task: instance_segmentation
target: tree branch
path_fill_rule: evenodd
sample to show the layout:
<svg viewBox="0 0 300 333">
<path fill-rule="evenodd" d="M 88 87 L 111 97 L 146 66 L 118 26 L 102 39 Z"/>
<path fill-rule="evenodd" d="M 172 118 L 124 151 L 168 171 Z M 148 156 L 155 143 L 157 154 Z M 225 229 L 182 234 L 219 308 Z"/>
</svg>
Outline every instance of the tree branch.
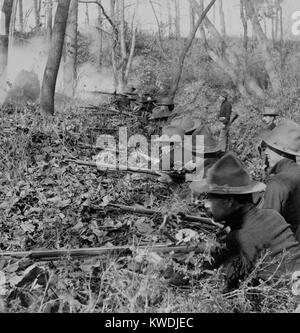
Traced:
<svg viewBox="0 0 300 333">
<path fill-rule="evenodd" d="M 118 30 L 117 28 L 111 19 L 106 12 L 103 6 L 100 2 L 96 0 L 97 1 L 84 1 L 82 0 L 78 2 L 80 3 L 95 4 L 96 4 L 100 7 L 102 12 L 104 16 L 108 21 L 112 27 L 114 32 L 115 37 L 115 41 L 118 41 Z"/>
</svg>

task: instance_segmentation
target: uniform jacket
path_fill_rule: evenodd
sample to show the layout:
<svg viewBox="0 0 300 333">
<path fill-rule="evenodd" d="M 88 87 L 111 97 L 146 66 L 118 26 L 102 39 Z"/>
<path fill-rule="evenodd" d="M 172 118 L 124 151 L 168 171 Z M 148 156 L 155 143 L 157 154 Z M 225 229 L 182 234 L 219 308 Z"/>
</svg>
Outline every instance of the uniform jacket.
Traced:
<svg viewBox="0 0 300 333">
<path fill-rule="evenodd" d="M 232 112 L 232 106 L 230 102 L 226 99 L 222 104 L 220 109 L 219 118 L 225 118 L 225 121 L 223 123 L 226 125 L 230 124 L 230 120 Z"/>
<path fill-rule="evenodd" d="M 300 169 L 296 162 L 288 159 L 283 159 L 274 166 L 270 172 L 270 177 L 264 197 L 264 203 L 263 208 L 274 209 L 282 215 L 290 226 L 295 235 L 296 239 L 300 242 Z"/>
<path fill-rule="evenodd" d="M 283 218 L 276 211 L 264 209 L 258 209 L 252 204 L 248 204 L 230 217 L 227 222 L 226 226 L 229 226 L 231 230 L 226 239 L 226 247 L 221 250 L 215 252 L 213 256 L 215 260 L 212 268 L 216 268 L 221 265 L 225 265 L 227 278 L 228 286 L 236 286 L 239 280 L 244 278 L 251 270 L 255 264 L 256 260 L 262 255 L 264 251 L 268 250 L 271 258 L 283 253 L 284 250 L 293 252 L 300 251 L 300 247 L 293 234 L 289 226 Z"/>
</svg>

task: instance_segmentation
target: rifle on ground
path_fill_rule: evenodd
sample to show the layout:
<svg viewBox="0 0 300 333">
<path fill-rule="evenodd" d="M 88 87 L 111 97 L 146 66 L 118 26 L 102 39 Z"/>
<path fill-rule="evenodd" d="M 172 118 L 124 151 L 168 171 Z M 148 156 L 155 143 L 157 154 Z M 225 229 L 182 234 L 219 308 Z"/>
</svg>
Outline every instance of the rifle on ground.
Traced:
<svg viewBox="0 0 300 333">
<path fill-rule="evenodd" d="M 140 207 L 135 207 L 116 204 L 108 204 L 107 207 L 115 208 L 118 209 L 129 212 L 146 215 L 163 215 L 163 213 L 159 211 L 155 210 L 148 209 Z M 208 218 L 189 215 L 182 212 L 180 212 L 176 215 L 179 215 L 182 220 L 189 222 L 195 222 L 200 223 L 211 229 L 216 229 L 214 228 L 219 226 L 210 219 Z"/>
<path fill-rule="evenodd" d="M 18 259 L 27 258 L 32 259 L 36 261 L 51 261 L 60 260 L 65 257 L 69 257 L 73 259 L 81 259 L 91 257 L 96 257 L 106 255 L 121 255 L 131 254 L 137 251 L 153 252 L 165 254 L 168 253 L 170 254 L 175 253 L 187 253 L 194 252 L 199 253 L 204 252 L 206 248 L 204 243 L 197 246 L 178 246 L 168 245 L 140 246 L 136 247 L 132 246 L 123 246 L 109 247 L 91 248 L 73 249 L 51 250 L 40 250 L 17 252 L 0 252 L 0 258 L 14 258 Z"/>
<path fill-rule="evenodd" d="M 110 169 L 102 170 L 104 172 L 122 172 L 137 173 L 161 177 L 164 175 L 166 175 L 172 178 L 179 179 L 177 180 L 182 180 L 184 175 L 181 173 L 173 172 L 161 171 L 157 171 L 145 169 L 133 168 L 128 168 L 124 169 L 118 169 L 114 170 Z M 65 159 L 64 162 L 69 162 L 84 166 L 92 167 L 100 169 L 96 162 L 88 162 L 80 160 L 70 159 Z"/>
<path fill-rule="evenodd" d="M 103 107 L 93 106 L 94 105 L 90 105 L 88 106 L 83 106 L 79 108 L 82 109 L 95 111 L 97 111 L 97 112 L 101 110 L 101 115 L 109 115 L 120 114 L 125 115 L 131 117 L 135 117 L 137 116 L 128 112 L 110 108 L 106 110 L 104 109 L 103 111 Z"/>
<path fill-rule="evenodd" d="M 125 94 L 124 94 L 113 92 L 113 93 L 101 91 L 87 91 L 87 93 L 96 94 L 106 95 L 118 97 L 118 96 L 123 97 L 129 97 Z"/>
</svg>

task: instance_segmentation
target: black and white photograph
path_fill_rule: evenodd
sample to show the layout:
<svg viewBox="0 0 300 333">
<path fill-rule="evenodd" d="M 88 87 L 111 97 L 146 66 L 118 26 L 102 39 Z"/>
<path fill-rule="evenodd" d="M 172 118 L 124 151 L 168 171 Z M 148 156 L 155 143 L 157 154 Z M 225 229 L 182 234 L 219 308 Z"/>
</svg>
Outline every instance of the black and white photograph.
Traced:
<svg viewBox="0 0 300 333">
<path fill-rule="evenodd" d="M 99 329 L 121 328 L 131 331 L 162 328 L 172 330 L 201 328 L 201 314 L 300 314 L 300 0 L 0 0 L 0 313 L 45 314 L 100 314 Z"/>
</svg>

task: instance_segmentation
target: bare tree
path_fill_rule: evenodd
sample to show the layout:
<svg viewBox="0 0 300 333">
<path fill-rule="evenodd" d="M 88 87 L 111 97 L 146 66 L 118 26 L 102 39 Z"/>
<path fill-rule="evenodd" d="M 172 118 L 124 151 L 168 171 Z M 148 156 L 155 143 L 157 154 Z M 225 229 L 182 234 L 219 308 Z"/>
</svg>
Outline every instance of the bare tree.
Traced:
<svg viewBox="0 0 300 333">
<path fill-rule="evenodd" d="M 3 27 L 3 31 L 0 30 L 0 78 L 5 81 L 6 76 L 5 73 L 7 67 L 8 59 L 8 51 L 9 39 L 10 23 L 12 14 L 13 4 L 13 0 L 4 0 L 1 11 L 1 16 L 0 20 L 1 20 L 0 28 Z"/>
<path fill-rule="evenodd" d="M 34 6 L 35 22 L 36 29 L 37 27 L 39 30 L 40 26 L 40 16 L 39 7 L 38 0 L 33 0 Z"/>
<path fill-rule="evenodd" d="M 179 58 L 179 62 L 177 67 L 178 69 L 173 78 L 172 85 L 169 94 L 170 97 L 173 98 L 175 97 L 179 84 L 181 77 L 183 69 L 184 62 L 187 55 L 192 45 L 194 39 L 196 35 L 197 31 L 205 18 L 210 9 L 212 8 L 216 1 L 217 0 L 211 0 L 211 1 L 204 11 L 200 14 L 194 29 L 190 34 L 187 41 L 184 46 Z"/>
<path fill-rule="evenodd" d="M 158 38 L 161 54 L 164 58 L 167 58 L 167 56 L 163 46 L 163 42 L 162 29 L 160 21 L 157 14 L 152 0 L 149 0 L 150 5 L 152 9 L 154 16 L 155 17 L 158 28 Z"/>
<path fill-rule="evenodd" d="M 195 14 L 193 5 L 191 1 L 189 1 L 189 13 L 190 29 L 190 33 L 192 32 L 195 26 Z"/>
<path fill-rule="evenodd" d="M 225 17 L 223 7 L 223 0 L 219 0 L 219 11 L 220 21 L 221 29 L 221 33 L 224 39 L 226 36 L 226 30 Z"/>
<path fill-rule="evenodd" d="M 210 46 L 207 42 L 206 49 L 210 57 L 224 72 L 228 74 L 237 87 L 241 94 L 242 95 L 247 98 L 250 98 L 252 94 L 260 98 L 264 98 L 264 92 L 259 86 L 254 78 L 245 70 L 241 70 L 240 61 L 240 57 L 234 53 L 232 49 L 227 47 L 227 45 L 222 36 L 217 30 L 211 21 L 205 16 L 204 21 L 205 29 L 209 32 L 212 37 L 214 41 L 214 46 Z M 194 0 L 193 1 L 194 5 L 199 17 L 202 13 L 201 8 L 199 4 Z"/>
<path fill-rule="evenodd" d="M 245 56 L 247 56 L 248 46 L 248 25 L 247 18 L 245 10 L 245 6 L 244 1 L 246 0 L 240 0 L 240 17 L 242 22 L 244 34 L 243 40 L 243 44 L 245 53 Z"/>
<path fill-rule="evenodd" d="M 245 4 L 246 4 L 247 14 L 252 24 L 254 30 L 258 39 L 260 46 L 265 62 L 265 67 L 270 79 L 270 83 L 274 93 L 279 93 L 281 86 L 280 78 L 273 60 L 272 51 L 269 45 L 268 40 L 259 22 L 258 15 L 253 4 L 252 0 L 248 0 Z"/>
<path fill-rule="evenodd" d="M 88 3 L 86 3 L 85 18 L 85 23 L 87 27 L 90 25 L 89 12 L 89 10 Z"/>
<path fill-rule="evenodd" d="M 180 7 L 180 2 L 179 0 L 175 0 L 174 2 L 175 8 L 175 34 L 177 39 L 179 39 L 181 36 L 181 26 L 180 22 L 181 18 Z"/>
<path fill-rule="evenodd" d="M 97 18 L 98 24 L 98 60 L 98 64 L 100 68 L 102 65 L 102 61 L 103 43 L 103 19 L 102 12 L 100 6 L 98 6 L 98 20 Z M 101 0 L 99 2 L 102 6 L 102 4 Z"/>
<path fill-rule="evenodd" d="M 138 5 L 138 0 L 136 1 L 135 10 L 132 19 L 131 30 L 132 34 L 130 46 L 127 45 L 126 41 L 128 38 L 126 30 L 125 15 L 125 0 L 120 0 L 119 5 L 118 19 L 117 20 L 116 2 L 115 0 L 111 0 L 111 12 L 109 21 L 112 27 L 112 34 L 113 36 L 111 54 L 112 52 L 112 64 L 114 75 L 114 81 L 115 89 L 120 89 L 121 91 L 127 83 L 135 49 L 137 28 L 134 28 L 134 21 L 136 12 Z"/>
<path fill-rule="evenodd" d="M 20 31 L 23 32 L 24 30 L 24 18 L 23 14 L 24 16 L 23 11 L 23 0 L 20 0 L 18 1 L 19 5 L 19 17 Z"/>
<path fill-rule="evenodd" d="M 205 31 L 203 22 L 199 27 L 201 39 L 203 42 L 204 47 L 206 50 L 207 46 L 207 43 Z M 204 0 L 200 0 L 198 7 L 199 8 L 195 8 L 194 2 L 193 1 L 195 0 L 190 0 L 192 3 L 194 11 L 196 11 L 198 9 L 199 12 L 197 13 L 203 13 L 204 9 Z"/>
<path fill-rule="evenodd" d="M 171 37 L 173 33 L 173 21 L 172 14 L 171 5 L 170 1 L 172 0 L 167 0 L 167 5 L 168 21 L 168 36 Z"/>
<path fill-rule="evenodd" d="M 66 29 L 65 38 L 65 56 L 63 70 L 64 93 L 71 98 L 74 94 L 77 75 L 77 40 L 78 18 L 78 0 L 71 0 L 70 3 L 68 18 Z"/>
<path fill-rule="evenodd" d="M 47 33 L 47 40 L 49 44 L 50 45 L 52 37 L 52 25 L 53 17 L 52 13 L 53 9 L 53 2 L 52 0 L 48 0 L 47 5 L 46 13 L 47 19 L 46 29 Z"/>
<path fill-rule="evenodd" d="M 54 100 L 56 81 L 60 63 L 62 54 L 63 47 L 66 28 L 70 3 L 70 0 L 60 0 L 58 3 L 54 22 L 53 33 L 52 39 L 47 62 L 45 70 L 42 84 L 41 95 L 41 110 L 44 115 L 50 115 L 50 116 L 54 114 Z"/>
</svg>

